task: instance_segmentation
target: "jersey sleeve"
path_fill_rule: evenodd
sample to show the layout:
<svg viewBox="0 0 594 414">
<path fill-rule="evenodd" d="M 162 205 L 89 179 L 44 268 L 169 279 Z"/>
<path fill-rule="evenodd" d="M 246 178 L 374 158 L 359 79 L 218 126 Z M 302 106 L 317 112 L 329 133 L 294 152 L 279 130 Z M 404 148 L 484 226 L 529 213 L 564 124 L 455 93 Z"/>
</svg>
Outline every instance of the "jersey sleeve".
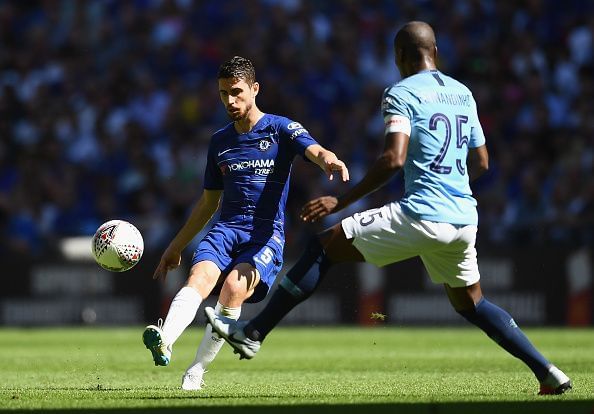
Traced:
<svg viewBox="0 0 594 414">
<path fill-rule="evenodd" d="M 306 148 L 312 145 L 319 144 L 300 123 L 292 121 L 288 119 L 284 119 L 280 126 L 280 134 L 288 139 L 291 149 L 294 153 L 294 154 L 302 156 L 306 161 L 308 160 L 305 156 L 305 152 Z"/>
<path fill-rule="evenodd" d="M 473 105 L 472 111 L 473 111 L 472 117 L 470 137 L 468 144 L 469 148 L 476 148 L 481 146 L 485 144 L 486 140 L 482 127 L 479 120 L 476 102 L 472 99 Z"/>
<path fill-rule="evenodd" d="M 212 144 L 212 139 L 208 150 L 206 167 L 204 177 L 204 183 L 203 187 L 207 190 L 223 190 L 223 178 L 222 173 L 217 164 L 215 156 L 215 151 Z"/>
<path fill-rule="evenodd" d="M 413 117 L 410 102 L 410 94 L 405 88 L 395 85 L 385 89 L 382 97 L 381 110 L 385 126 L 385 134 L 397 132 L 402 132 L 410 136 L 411 132 L 411 121 Z"/>
</svg>

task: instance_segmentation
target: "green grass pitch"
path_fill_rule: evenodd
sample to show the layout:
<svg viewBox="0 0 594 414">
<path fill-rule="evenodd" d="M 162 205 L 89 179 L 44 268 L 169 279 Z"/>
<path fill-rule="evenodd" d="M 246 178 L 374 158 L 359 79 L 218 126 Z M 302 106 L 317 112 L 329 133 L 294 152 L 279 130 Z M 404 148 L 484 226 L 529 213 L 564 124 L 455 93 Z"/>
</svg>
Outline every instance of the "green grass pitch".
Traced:
<svg viewBox="0 0 594 414">
<path fill-rule="evenodd" d="M 594 413 L 594 329 L 526 329 L 527 334 L 544 354 L 572 377 L 575 389 L 564 396 L 537 397 L 537 382 L 523 364 L 500 349 L 481 332 L 471 328 L 407 328 L 379 326 L 374 328 L 279 328 L 271 334 L 257 356 L 252 361 L 239 361 L 226 344 L 205 377 L 207 387 L 198 393 L 179 390 L 181 375 L 193 358 L 203 330 L 196 328 L 186 330 L 175 347 L 170 367 L 155 367 L 141 341 L 142 328 L 0 329 L 0 411 L 23 411 L 85 413 L 143 412 L 242 413 L 441 413 Z"/>
</svg>

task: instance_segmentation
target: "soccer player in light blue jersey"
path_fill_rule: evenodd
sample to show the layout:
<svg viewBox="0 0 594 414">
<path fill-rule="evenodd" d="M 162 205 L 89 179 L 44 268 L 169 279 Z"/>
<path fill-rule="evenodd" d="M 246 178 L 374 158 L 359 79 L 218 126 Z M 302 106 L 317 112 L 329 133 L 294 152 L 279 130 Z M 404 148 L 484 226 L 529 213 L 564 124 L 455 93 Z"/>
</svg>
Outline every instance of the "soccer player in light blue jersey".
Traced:
<svg viewBox="0 0 594 414">
<path fill-rule="evenodd" d="M 214 329 L 245 358 L 253 358 L 266 336 L 291 309 L 309 297 L 317 287 L 331 265 L 342 262 L 368 262 L 381 266 L 419 256 L 433 282 L 443 284 L 453 308 L 514 356 L 522 360 L 534 373 L 540 384 L 540 394 L 560 394 L 571 388 L 570 379 L 536 350 L 509 314 L 482 296 L 475 244 L 478 222 L 476 204 L 469 183 L 488 169 L 488 154 L 474 99 L 469 89 L 459 82 L 436 69 L 437 52 L 435 36 L 431 27 L 423 22 L 408 22 L 397 34 L 394 41 L 396 64 L 403 79 L 385 90 L 382 101 L 382 112 L 385 122 L 385 146 L 383 152 L 361 181 L 341 197 L 321 197 L 306 204 L 301 212 L 304 221 L 313 222 L 329 214 L 339 211 L 385 184 L 399 170 L 404 170 L 405 194 L 400 201 L 355 214 L 313 238 L 300 259 L 281 281 L 266 307 L 252 321 L 238 322 L 215 315 L 212 308 L 206 308 L 205 312 Z"/>
<path fill-rule="evenodd" d="M 349 177 L 345 164 L 332 152 L 320 146 L 302 125 L 282 116 L 263 113 L 256 105 L 255 99 L 259 89 L 252 63 L 247 59 L 237 56 L 221 65 L 218 75 L 220 97 L 232 122 L 212 136 L 208 151 L 203 192 L 184 225 L 166 249 L 154 274 L 153 279 L 164 279 L 168 271 L 180 266 L 182 250 L 204 227 L 220 206 L 220 216 L 198 246 L 193 256 L 191 269 L 185 285 L 175 296 L 162 326 L 148 325 L 143 334 L 143 342 L 151 352 L 155 365 L 169 365 L 173 344 L 193 320 L 201 303 L 216 287 L 220 288 L 219 300 L 213 312 L 234 319 L 239 318 L 243 301 L 257 302 L 265 298 L 283 264 L 285 202 L 287 198 L 292 161 L 298 155 L 318 165 L 332 179 L 336 175 L 347 181 Z M 202 388 L 204 372 L 225 342 L 208 327 L 197 351 L 195 359 L 182 377 L 182 388 L 186 390 L 198 390 Z"/>
</svg>

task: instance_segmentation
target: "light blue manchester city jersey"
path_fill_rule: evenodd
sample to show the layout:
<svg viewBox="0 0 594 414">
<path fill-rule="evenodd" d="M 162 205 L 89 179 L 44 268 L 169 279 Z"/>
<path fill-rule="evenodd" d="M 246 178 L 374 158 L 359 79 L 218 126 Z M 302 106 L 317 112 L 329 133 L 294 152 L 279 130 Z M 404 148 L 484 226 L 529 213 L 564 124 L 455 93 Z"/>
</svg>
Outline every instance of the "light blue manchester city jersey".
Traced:
<svg viewBox="0 0 594 414">
<path fill-rule="evenodd" d="M 386 120 L 395 115 L 410 119 L 411 129 L 407 157 L 404 168 L 405 194 L 399 204 L 408 215 L 418 219 L 462 225 L 477 224 L 478 218 L 476 207 L 476 200 L 472 197 L 466 165 L 468 148 L 475 148 L 485 144 L 485 137 L 478 119 L 476 103 L 469 89 L 460 82 L 434 69 L 413 75 L 389 87 L 384 92 L 382 103 L 382 114 Z"/>
</svg>

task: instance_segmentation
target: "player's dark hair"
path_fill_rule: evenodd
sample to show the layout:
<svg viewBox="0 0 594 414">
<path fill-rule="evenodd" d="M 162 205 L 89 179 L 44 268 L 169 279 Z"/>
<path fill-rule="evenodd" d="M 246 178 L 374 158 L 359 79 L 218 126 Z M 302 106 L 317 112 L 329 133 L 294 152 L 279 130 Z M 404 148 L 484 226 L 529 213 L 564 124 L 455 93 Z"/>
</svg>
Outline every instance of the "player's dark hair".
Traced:
<svg viewBox="0 0 594 414">
<path fill-rule="evenodd" d="M 219 69 L 217 79 L 227 79 L 229 78 L 240 79 L 252 86 L 255 81 L 255 69 L 251 61 L 245 57 L 235 56 L 222 64 Z"/>
</svg>

